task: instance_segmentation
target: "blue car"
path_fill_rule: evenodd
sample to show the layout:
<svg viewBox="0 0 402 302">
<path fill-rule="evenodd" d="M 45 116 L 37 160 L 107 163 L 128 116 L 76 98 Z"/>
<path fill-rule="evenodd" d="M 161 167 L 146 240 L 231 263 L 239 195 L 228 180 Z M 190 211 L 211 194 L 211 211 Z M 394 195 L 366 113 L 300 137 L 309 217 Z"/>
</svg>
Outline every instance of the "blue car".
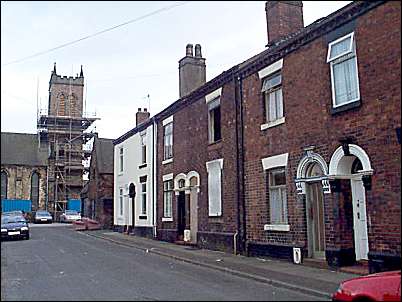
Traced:
<svg viewBox="0 0 402 302">
<path fill-rule="evenodd" d="M 27 241 L 30 237 L 28 224 L 26 220 L 23 216 L 13 215 L 2 215 L 1 220 L 1 239 L 9 239 L 20 238 L 27 239 Z"/>
</svg>

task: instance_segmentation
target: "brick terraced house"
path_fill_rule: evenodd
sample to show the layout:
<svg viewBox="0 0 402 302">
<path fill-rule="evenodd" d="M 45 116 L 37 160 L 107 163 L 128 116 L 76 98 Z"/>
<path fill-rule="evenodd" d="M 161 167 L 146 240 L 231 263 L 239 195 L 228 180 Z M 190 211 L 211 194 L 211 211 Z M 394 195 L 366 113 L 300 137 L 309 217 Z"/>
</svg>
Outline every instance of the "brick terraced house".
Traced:
<svg viewBox="0 0 402 302">
<path fill-rule="evenodd" d="M 371 272 L 399 268 L 401 257 L 400 131 L 401 123 L 400 74 L 400 2 L 355 2 L 303 28 L 302 1 L 268 1 L 266 6 L 268 46 L 266 50 L 205 83 L 205 64 L 200 45 L 195 45 L 195 56 L 191 44 L 187 45 L 185 57 L 179 61 L 179 79 L 180 99 L 122 137 L 135 133 L 146 127 L 154 127 L 157 149 L 153 152 L 156 223 L 155 238 L 173 242 L 188 242 L 201 247 L 255 256 L 270 256 L 293 260 L 308 258 L 325 261 L 333 268 L 367 261 Z M 134 154 L 124 153 L 128 158 Z M 122 143 L 120 138 L 114 144 Z"/>
</svg>

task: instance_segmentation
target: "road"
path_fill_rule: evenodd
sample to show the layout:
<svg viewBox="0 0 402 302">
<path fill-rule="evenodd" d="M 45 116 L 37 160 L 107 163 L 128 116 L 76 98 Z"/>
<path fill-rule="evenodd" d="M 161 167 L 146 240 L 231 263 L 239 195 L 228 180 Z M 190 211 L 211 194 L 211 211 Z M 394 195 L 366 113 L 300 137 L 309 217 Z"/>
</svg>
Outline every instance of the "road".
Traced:
<svg viewBox="0 0 402 302">
<path fill-rule="evenodd" d="M 80 300 L 178 300 L 185 301 L 204 300 L 213 301 L 228 300 L 277 301 L 282 300 L 307 301 L 318 300 L 315 297 L 292 291 L 278 288 L 246 278 L 239 277 L 223 272 L 186 263 L 95 238 L 73 230 L 70 225 L 52 224 L 54 225 L 32 225 L 31 240 L 1 241 L 1 300 Z"/>
</svg>

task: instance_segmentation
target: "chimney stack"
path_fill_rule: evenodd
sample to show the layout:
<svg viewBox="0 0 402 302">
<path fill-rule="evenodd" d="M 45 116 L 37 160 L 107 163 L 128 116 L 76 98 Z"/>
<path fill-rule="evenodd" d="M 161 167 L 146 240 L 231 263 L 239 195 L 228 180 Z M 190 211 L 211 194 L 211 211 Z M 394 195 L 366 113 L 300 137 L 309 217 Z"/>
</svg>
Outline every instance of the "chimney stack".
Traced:
<svg viewBox="0 0 402 302">
<path fill-rule="evenodd" d="M 196 43 L 195 48 L 195 57 L 193 54 L 193 44 L 187 44 L 186 49 L 186 56 L 179 61 L 179 96 L 180 98 L 190 93 L 201 86 L 206 82 L 206 71 L 205 58 L 202 58 L 201 49 L 201 45 Z"/>
<path fill-rule="evenodd" d="M 304 27 L 303 18 L 303 6 L 302 1 L 267 1 L 265 6 L 267 23 L 267 30 L 268 44 L 274 41 L 284 37 L 301 29 Z"/>
<path fill-rule="evenodd" d="M 143 111 L 141 111 L 141 108 L 138 108 L 138 110 L 136 114 L 136 126 L 137 126 L 146 121 L 150 118 L 150 113 L 146 111 L 148 110 L 145 107 Z"/>
</svg>

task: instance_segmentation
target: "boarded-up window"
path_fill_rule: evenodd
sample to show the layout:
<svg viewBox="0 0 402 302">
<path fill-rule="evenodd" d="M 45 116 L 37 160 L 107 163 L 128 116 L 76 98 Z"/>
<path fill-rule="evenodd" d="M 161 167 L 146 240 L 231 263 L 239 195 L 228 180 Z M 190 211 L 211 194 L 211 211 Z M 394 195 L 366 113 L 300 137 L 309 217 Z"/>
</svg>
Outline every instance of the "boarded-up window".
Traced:
<svg viewBox="0 0 402 302">
<path fill-rule="evenodd" d="M 221 183 L 223 163 L 223 159 L 220 159 L 212 161 L 206 163 L 207 167 L 208 177 L 208 189 L 209 211 L 209 216 L 222 216 L 222 183 Z"/>
</svg>

